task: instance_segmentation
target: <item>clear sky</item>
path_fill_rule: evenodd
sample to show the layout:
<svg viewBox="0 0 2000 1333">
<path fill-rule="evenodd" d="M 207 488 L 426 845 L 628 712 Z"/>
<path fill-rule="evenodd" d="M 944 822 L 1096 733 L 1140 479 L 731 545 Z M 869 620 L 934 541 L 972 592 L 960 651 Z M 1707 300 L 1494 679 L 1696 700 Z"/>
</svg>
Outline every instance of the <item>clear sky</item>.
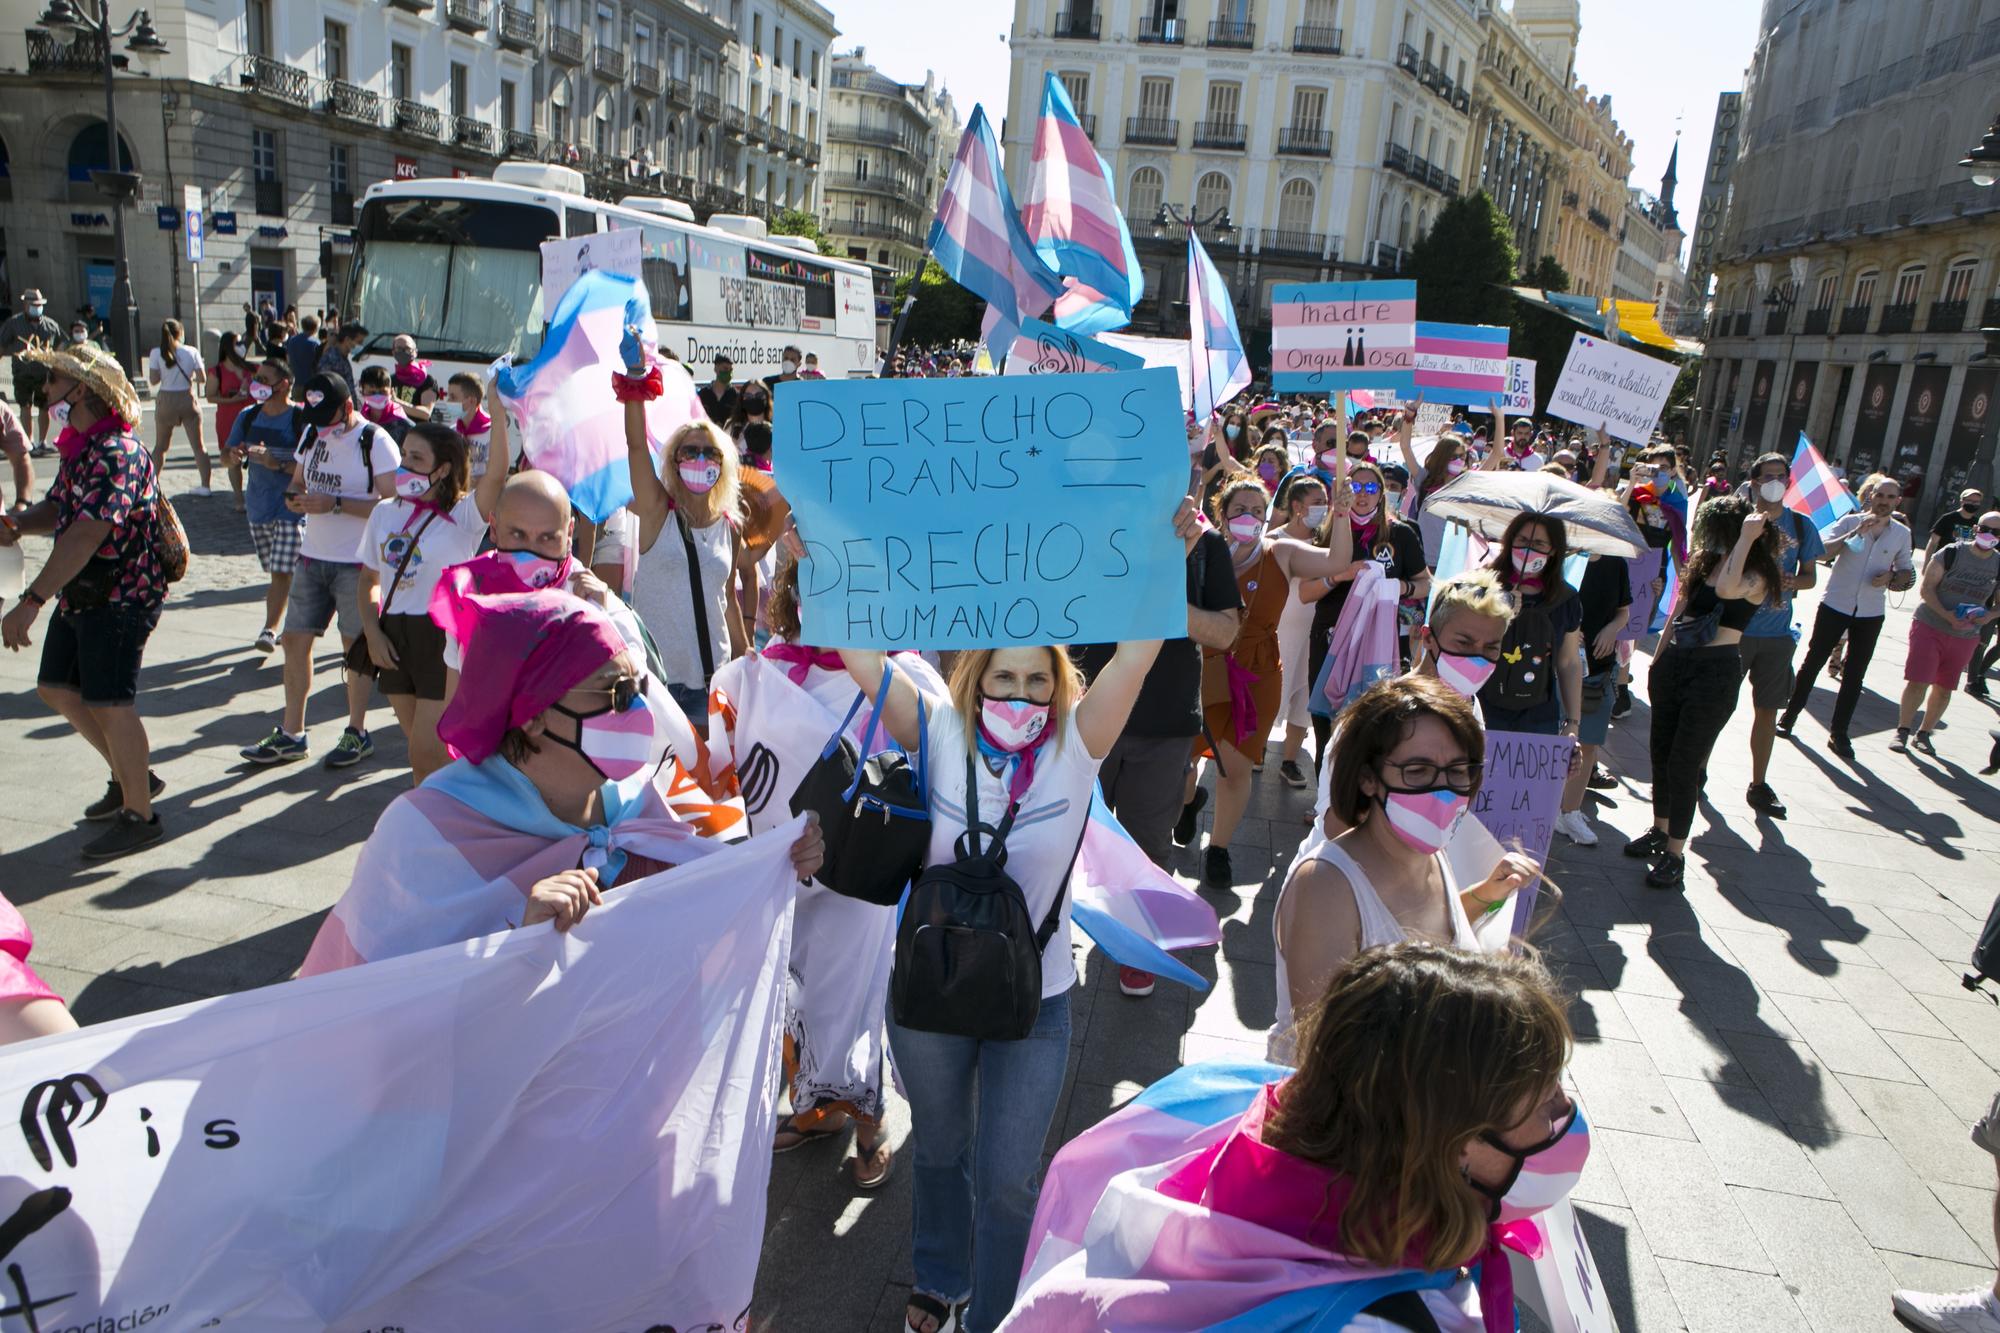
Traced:
<svg viewBox="0 0 2000 1333">
<path fill-rule="evenodd" d="M 1681 187 L 1675 200 L 1685 229 L 1693 228 L 1718 93 L 1739 89 L 1754 47 L 1760 6 L 1752 0 L 1682 0 L 1667 9 L 1633 0 L 1583 0 L 1583 27 L 1577 61 L 1578 78 L 1596 94 L 1610 91 L 1618 124 L 1636 141 L 1632 183 L 1655 192 L 1678 128 L 1682 130 Z M 996 127 L 1004 112 L 1009 74 L 1009 49 L 1004 39 L 1011 23 L 1012 6 L 1001 0 L 983 0 L 950 9 L 948 22 L 927 21 L 929 15 L 945 13 L 913 0 L 829 0 L 841 31 L 835 50 L 863 44 L 876 67 L 901 82 L 920 82 L 926 69 L 936 71 L 965 117 L 975 102 L 984 102 Z"/>
</svg>

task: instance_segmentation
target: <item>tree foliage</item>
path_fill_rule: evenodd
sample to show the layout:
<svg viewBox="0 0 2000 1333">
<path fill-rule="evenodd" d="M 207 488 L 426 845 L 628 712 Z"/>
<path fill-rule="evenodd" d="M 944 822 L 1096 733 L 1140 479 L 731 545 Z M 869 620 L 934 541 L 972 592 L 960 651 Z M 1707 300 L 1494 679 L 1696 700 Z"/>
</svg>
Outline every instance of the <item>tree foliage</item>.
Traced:
<svg viewBox="0 0 2000 1333">
<path fill-rule="evenodd" d="M 1549 292 L 1566 293 L 1570 290 L 1571 278 L 1568 272 L 1553 255 L 1543 255 L 1533 267 L 1522 274 L 1521 285 L 1539 288 Z"/>
<path fill-rule="evenodd" d="M 1402 276 L 1416 279 L 1419 316 L 1424 320 L 1467 324 L 1508 325 L 1513 314 L 1514 299 L 1509 291 L 1516 271 L 1517 257 L 1508 222 L 1483 190 L 1451 202 L 1434 218 L 1429 232 L 1412 247 Z"/>
<path fill-rule="evenodd" d="M 817 217 L 808 211 L 796 209 L 787 209 L 779 212 L 769 221 L 767 229 L 770 234 L 802 237 L 813 241 L 820 254 L 830 256 L 837 255 L 836 246 L 822 231 Z"/>
<path fill-rule="evenodd" d="M 984 303 L 972 293 L 951 280 L 935 261 L 927 261 L 920 274 L 898 278 L 895 288 L 896 308 L 899 313 L 910 290 L 912 278 L 916 278 L 916 300 L 903 334 L 904 341 L 925 346 L 979 338 Z"/>
</svg>

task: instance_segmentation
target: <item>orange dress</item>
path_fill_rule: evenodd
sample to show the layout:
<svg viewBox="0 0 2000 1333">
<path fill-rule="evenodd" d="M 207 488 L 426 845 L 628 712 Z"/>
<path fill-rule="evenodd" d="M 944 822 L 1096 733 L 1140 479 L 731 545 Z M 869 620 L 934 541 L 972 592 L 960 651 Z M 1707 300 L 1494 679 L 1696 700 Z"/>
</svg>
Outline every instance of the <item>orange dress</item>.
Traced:
<svg viewBox="0 0 2000 1333">
<path fill-rule="evenodd" d="M 1260 760 L 1263 740 L 1277 717 L 1283 693 L 1278 627 L 1291 586 L 1269 544 L 1259 559 L 1236 576 L 1244 613 L 1236 641 L 1227 651 L 1203 649 L 1202 708 L 1210 736 Z"/>
</svg>

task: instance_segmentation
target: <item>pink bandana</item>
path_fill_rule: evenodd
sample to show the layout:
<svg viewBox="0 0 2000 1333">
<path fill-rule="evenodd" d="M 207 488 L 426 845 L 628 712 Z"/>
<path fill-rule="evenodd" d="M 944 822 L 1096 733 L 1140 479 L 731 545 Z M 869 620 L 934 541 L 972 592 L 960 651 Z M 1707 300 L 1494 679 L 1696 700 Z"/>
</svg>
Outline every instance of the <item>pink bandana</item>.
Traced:
<svg viewBox="0 0 2000 1333">
<path fill-rule="evenodd" d="M 471 591 L 472 577 L 461 564 L 444 572 L 430 603 L 430 617 L 462 645 L 464 668 L 474 672 L 480 688 L 459 690 L 438 721 L 439 739 L 476 765 L 498 751 L 502 737 L 545 711 L 627 646 L 621 634 L 601 609 L 567 593 L 552 590 L 518 595 L 486 596 Z"/>
<path fill-rule="evenodd" d="M 844 671 L 844 662 L 837 651 L 810 648 L 806 646 L 774 640 L 761 649 L 761 655 L 770 660 L 787 664 L 788 678 L 796 685 L 803 685 L 812 667 L 816 666 L 829 671 Z"/>
<path fill-rule="evenodd" d="M 408 363 L 395 365 L 392 373 L 395 382 L 406 387 L 417 388 L 422 387 L 429 379 L 430 361 L 422 359 L 415 359 Z"/>
</svg>

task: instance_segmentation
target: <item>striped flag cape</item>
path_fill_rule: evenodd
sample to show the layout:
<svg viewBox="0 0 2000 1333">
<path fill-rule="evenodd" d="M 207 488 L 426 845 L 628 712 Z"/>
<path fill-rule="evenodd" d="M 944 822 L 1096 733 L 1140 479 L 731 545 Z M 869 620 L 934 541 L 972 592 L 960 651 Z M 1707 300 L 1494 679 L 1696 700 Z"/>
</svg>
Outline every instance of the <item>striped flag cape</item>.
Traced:
<svg viewBox="0 0 2000 1333">
<path fill-rule="evenodd" d="M 1193 400 L 1198 421 L 1204 421 L 1220 406 L 1250 384 L 1251 372 L 1226 283 L 1207 255 L 1197 236 L 1190 228 L 1188 279 Z"/>
<path fill-rule="evenodd" d="M 540 350 L 527 364 L 500 369 L 495 389 L 519 426 L 525 463 L 549 473 L 565 486 L 578 513 L 599 523 L 632 500 L 625 439 L 625 407 L 612 394 L 609 374 L 626 366 L 619 349 L 628 324 L 638 327 L 650 357 L 662 373 L 666 391 L 646 406 L 647 431 L 657 465 L 667 437 L 684 422 L 705 417 L 691 376 L 680 363 L 659 358 L 650 344 L 656 333 L 650 300 L 641 280 L 596 269 L 582 274 L 558 303 Z"/>
<path fill-rule="evenodd" d="M 1038 254 L 1064 281 L 1065 289 L 1056 301 L 1053 322 L 1061 328 L 1084 334 L 1124 328 L 1143 293 L 1143 279 L 1127 224 L 1116 203 L 1108 169 L 1090 141 L 1060 79 L 1051 72 L 1045 76 L 1044 95 L 1021 212 L 1022 223 Z"/>
<path fill-rule="evenodd" d="M 1209 988 L 1208 981 L 1167 952 L 1219 944 L 1221 927 L 1213 907 L 1150 860 L 1106 806 L 1100 789 L 1094 789 L 1085 830 L 1071 881 L 1071 920 L 1118 964 L 1148 971 L 1202 992 Z"/>
<path fill-rule="evenodd" d="M 927 241 L 927 250 L 949 277 L 987 302 L 985 341 L 1002 354 L 1014 343 L 1022 320 L 1042 316 L 1062 290 L 1061 281 L 1036 251 L 1018 215 L 1002 166 L 1000 150 L 981 106 L 975 105 L 941 195 Z"/>
<path fill-rule="evenodd" d="M 1822 534 L 1837 520 L 1858 507 L 1843 481 L 1835 475 L 1806 436 L 1801 431 L 1791 464 L 1789 487 L 1784 501 L 1787 507 L 1804 511 Z"/>
</svg>

